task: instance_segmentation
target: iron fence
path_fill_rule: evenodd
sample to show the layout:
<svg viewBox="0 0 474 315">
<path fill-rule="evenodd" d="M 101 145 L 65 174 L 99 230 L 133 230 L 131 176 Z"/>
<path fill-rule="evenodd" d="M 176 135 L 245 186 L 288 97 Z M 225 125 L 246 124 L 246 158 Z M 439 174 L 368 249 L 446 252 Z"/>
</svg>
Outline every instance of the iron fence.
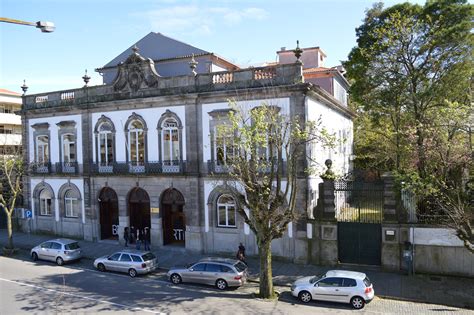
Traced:
<svg viewBox="0 0 474 315">
<path fill-rule="evenodd" d="M 335 213 L 336 219 L 341 222 L 381 223 L 383 218 L 384 198 L 384 190 L 383 181 L 377 181 L 369 182 L 363 181 L 339 180 L 335 182 Z"/>
</svg>

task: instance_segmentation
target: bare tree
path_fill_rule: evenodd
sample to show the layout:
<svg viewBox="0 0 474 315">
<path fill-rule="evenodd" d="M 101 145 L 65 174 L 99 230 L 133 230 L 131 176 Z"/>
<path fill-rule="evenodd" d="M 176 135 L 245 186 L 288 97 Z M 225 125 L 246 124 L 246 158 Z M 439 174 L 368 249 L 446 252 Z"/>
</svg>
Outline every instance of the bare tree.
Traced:
<svg viewBox="0 0 474 315">
<path fill-rule="evenodd" d="M 0 167 L 1 179 L 0 183 L 1 187 L 0 192 L 0 206 L 6 214 L 7 221 L 8 243 L 5 249 L 13 250 L 13 236 L 12 219 L 15 208 L 22 192 L 22 177 L 24 173 L 23 160 L 19 150 L 15 150 L 7 154 L 0 155 Z"/>
<path fill-rule="evenodd" d="M 217 162 L 227 167 L 228 172 L 225 178 L 237 201 L 237 211 L 243 218 L 255 235 L 260 258 L 260 298 L 272 298 L 274 294 L 272 274 L 272 263 L 271 244 L 272 240 L 281 238 L 286 230 L 289 223 L 306 214 L 297 212 L 296 203 L 299 193 L 301 198 L 305 198 L 298 189 L 298 180 L 303 178 L 306 174 L 305 166 L 305 148 L 308 143 L 314 141 L 329 142 L 327 135 L 316 123 L 310 123 L 302 121 L 301 117 L 290 117 L 286 114 L 281 112 L 279 107 L 269 105 L 264 103 L 252 109 L 240 107 L 231 102 L 231 110 L 228 116 L 228 123 L 218 127 L 215 142 L 216 142 Z"/>
</svg>

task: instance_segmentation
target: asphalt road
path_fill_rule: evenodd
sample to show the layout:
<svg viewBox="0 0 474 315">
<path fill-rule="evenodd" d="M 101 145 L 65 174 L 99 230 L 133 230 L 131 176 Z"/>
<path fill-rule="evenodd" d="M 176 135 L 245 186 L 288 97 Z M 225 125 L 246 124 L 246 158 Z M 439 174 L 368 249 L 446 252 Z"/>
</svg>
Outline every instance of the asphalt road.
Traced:
<svg viewBox="0 0 474 315">
<path fill-rule="evenodd" d="M 361 311 L 353 311 L 349 305 L 330 303 L 314 302 L 304 305 L 295 300 L 285 288 L 279 288 L 282 292 L 278 300 L 266 301 L 254 298 L 253 294 L 258 291 L 257 284 L 251 283 L 239 289 L 220 291 L 212 287 L 188 284 L 172 285 L 166 279 L 164 271 L 159 271 L 151 275 L 132 278 L 124 274 L 95 271 L 90 260 L 84 259 L 80 262 L 61 267 L 49 262 L 32 262 L 27 252 L 22 251 L 13 258 L 0 257 L 0 314 L 6 314 L 97 313 L 178 314 L 311 314 L 317 313 L 328 314 L 354 314 L 354 312 L 370 314 L 444 314 L 474 314 L 472 311 L 437 305 L 388 300 L 377 298 Z"/>
</svg>

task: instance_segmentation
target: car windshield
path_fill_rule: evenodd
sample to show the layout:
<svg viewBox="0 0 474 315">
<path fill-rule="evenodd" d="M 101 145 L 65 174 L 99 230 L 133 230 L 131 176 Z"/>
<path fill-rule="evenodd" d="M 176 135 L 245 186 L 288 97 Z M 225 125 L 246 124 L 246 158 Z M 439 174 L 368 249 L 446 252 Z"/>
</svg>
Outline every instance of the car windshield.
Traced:
<svg viewBox="0 0 474 315">
<path fill-rule="evenodd" d="M 238 272 L 242 272 L 246 270 L 247 268 L 247 267 L 244 263 L 240 262 L 237 262 L 234 266 L 237 270 Z"/>
<path fill-rule="evenodd" d="M 195 261 L 194 263 L 190 263 L 184 266 L 186 266 L 186 268 L 189 268 L 195 264 L 197 263 Z"/>
<path fill-rule="evenodd" d="M 318 275 L 310 279 L 310 283 L 312 284 L 321 279 L 324 277 L 324 274 L 320 274 L 322 275 Z"/>
<path fill-rule="evenodd" d="M 152 253 L 147 253 L 143 255 L 142 256 L 143 261 L 147 261 L 155 259 L 157 257 Z"/>
<path fill-rule="evenodd" d="M 370 287 L 372 283 L 371 282 L 369 278 L 367 276 L 363 281 L 366 287 Z"/>
<path fill-rule="evenodd" d="M 80 248 L 79 244 L 77 242 L 73 242 L 75 243 L 72 243 L 65 245 L 65 249 L 68 250 L 75 250 Z"/>
</svg>

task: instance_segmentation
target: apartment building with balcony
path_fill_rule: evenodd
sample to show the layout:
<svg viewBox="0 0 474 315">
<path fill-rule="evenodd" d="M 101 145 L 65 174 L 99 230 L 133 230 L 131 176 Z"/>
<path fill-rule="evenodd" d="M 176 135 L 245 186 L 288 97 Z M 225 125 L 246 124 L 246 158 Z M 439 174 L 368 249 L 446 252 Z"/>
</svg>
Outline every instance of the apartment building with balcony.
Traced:
<svg viewBox="0 0 474 315">
<path fill-rule="evenodd" d="M 20 153 L 21 147 L 21 116 L 16 114 L 16 112 L 21 110 L 21 94 L 4 89 L 0 89 L 0 155 Z"/>
</svg>

